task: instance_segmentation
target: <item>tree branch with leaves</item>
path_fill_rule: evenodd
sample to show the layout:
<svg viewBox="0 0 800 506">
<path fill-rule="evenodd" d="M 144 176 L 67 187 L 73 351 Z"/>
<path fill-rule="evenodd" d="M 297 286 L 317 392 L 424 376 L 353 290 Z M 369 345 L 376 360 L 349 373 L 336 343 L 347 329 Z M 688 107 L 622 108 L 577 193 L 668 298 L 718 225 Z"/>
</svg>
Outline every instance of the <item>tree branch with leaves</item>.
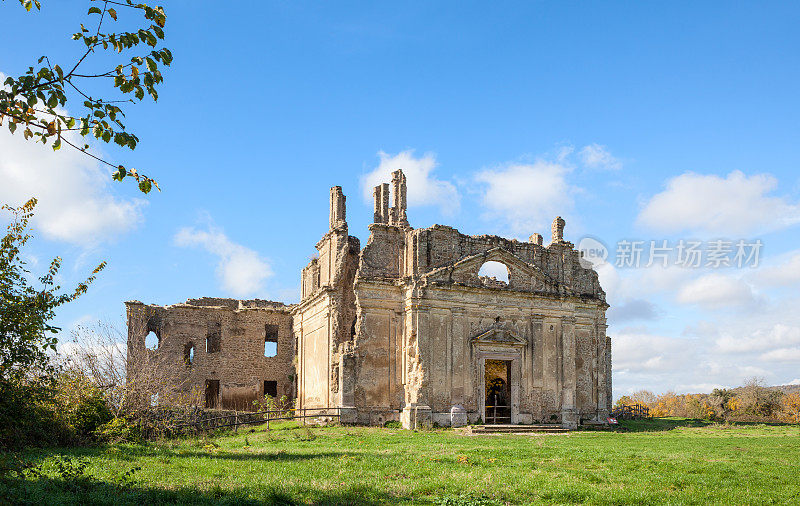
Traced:
<svg viewBox="0 0 800 506">
<path fill-rule="evenodd" d="M 98 265 L 87 279 L 70 292 L 62 292 L 55 280 L 61 265 L 61 258 L 57 257 L 51 261 L 49 268 L 39 279 L 40 287 L 32 286 L 28 280 L 29 274 L 21 250 L 30 239 L 29 222 L 37 202 L 35 198 L 18 208 L 3 205 L 0 210 L 11 212 L 12 216 L 5 235 L 0 242 L 0 386 L 6 382 L 29 381 L 34 376 L 49 376 L 52 371 L 49 353 L 56 351 L 57 339 L 55 335 L 60 329 L 49 323 L 55 317 L 55 308 L 74 300 L 87 291 L 88 286 L 105 266 L 105 261 Z"/>
<path fill-rule="evenodd" d="M 57 150 L 65 145 L 115 169 L 112 178 L 120 182 L 130 177 L 137 182 L 140 191 L 147 194 L 154 187 L 161 190 L 155 180 L 136 169 L 113 163 L 91 152 L 89 144 L 78 145 L 65 137 L 64 132 L 75 131 L 85 138 L 91 136 L 102 142 L 115 144 L 134 150 L 140 139 L 125 128 L 123 106 L 143 100 L 148 94 L 155 102 L 158 98 L 157 86 L 163 82 L 162 67 L 171 65 L 173 57 L 169 49 L 157 47 L 164 38 L 166 16 L 162 7 L 155 7 L 131 1 L 90 0 L 100 5 L 89 7 L 87 14 L 97 25 L 91 30 L 81 23 L 80 30 L 72 35 L 72 39 L 82 45 L 81 55 L 68 65 L 58 64 L 45 55 L 37 60 L 38 69 L 32 66 L 20 77 L 7 77 L 0 89 L 0 128 L 4 123 L 13 135 L 19 128 L 25 140 L 39 141 Z M 118 20 L 117 8 L 127 13 L 141 15 L 140 27 L 132 31 L 113 32 L 105 30 L 105 26 Z M 86 69 L 101 51 L 116 52 L 122 60 L 112 68 Z M 96 97 L 86 89 L 90 81 L 107 81 L 110 86 L 109 93 L 116 89 L 116 96 Z M 19 0 L 22 7 L 29 11 L 42 8 L 39 0 Z M 62 108 L 82 101 L 82 113 L 71 115 Z"/>
</svg>

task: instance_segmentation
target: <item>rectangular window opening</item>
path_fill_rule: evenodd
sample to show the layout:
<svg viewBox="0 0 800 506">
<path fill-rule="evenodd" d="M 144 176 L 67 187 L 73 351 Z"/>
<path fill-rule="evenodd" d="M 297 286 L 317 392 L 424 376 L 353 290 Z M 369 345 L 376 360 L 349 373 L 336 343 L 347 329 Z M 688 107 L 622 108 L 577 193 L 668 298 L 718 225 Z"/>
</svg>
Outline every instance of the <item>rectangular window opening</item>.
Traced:
<svg viewBox="0 0 800 506">
<path fill-rule="evenodd" d="M 264 354 L 265 357 L 275 357 L 277 354 L 278 336 L 278 332 L 279 328 L 278 325 L 270 324 L 265 324 L 265 331 Z"/>
<path fill-rule="evenodd" d="M 221 348 L 221 333 L 220 324 L 210 325 L 207 331 L 206 344 L 206 353 L 212 353 L 219 352 Z"/>
<path fill-rule="evenodd" d="M 277 381 L 264 380 L 264 397 L 269 396 L 275 398 L 277 397 Z"/>
</svg>

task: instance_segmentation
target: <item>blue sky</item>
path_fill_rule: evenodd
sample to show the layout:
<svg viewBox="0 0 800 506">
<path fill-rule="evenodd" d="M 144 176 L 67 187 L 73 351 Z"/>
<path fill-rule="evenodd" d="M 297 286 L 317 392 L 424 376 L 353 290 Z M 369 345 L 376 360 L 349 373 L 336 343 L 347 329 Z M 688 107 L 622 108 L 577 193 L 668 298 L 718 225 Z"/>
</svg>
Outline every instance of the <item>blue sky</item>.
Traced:
<svg viewBox="0 0 800 506">
<path fill-rule="evenodd" d="M 103 259 L 110 264 L 86 296 L 59 311 L 58 321 L 65 329 L 99 319 L 123 323 L 123 300 L 168 304 L 203 295 L 298 300 L 300 271 L 327 225 L 328 187 L 341 184 L 348 199 L 349 230 L 365 242 L 372 211 L 363 189 L 393 167 L 405 167 L 409 178 L 409 219 L 416 228 L 443 222 L 469 234 L 491 233 L 524 239 L 535 231 L 549 237 L 549 224 L 557 214 L 567 219 L 566 238 L 576 243 L 589 234 L 611 248 L 610 263 L 597 267 L 612 306 L 609 333 L 614 341 L 615 395 L 638 389 L 692 391 L 737 384 L 754 375 L 774 384 L 800 381 L 800 261 L 799 80 L 800 7 L 793 3 L 602 2 L 446 3 L 282 3 L 166 2 L 168 46 L 176 57 L 155 104 L 144 102 L 128 109 L 128 125 L 142 140 L 134 153 L 103 146 L 105 155 L 156 176 L 164 192 L 141 196 L 131 184 L 112 184 L 104 170 L 77 154 L 34 147 L 0 132 L 0 200 L 16 204 L 35 194 L 41 202 L 30 252 L 36 271 L 55 255 L 64 257 L 63 284 L 71 287 Z M 13 2 L 4 2 L 0 72 L 19 75 L 43 53 L 70 62 L 80 48 L 68 37 L 85 18 L 87 2 L 45 2 L 41 13 L 26 13 Z M 712 240 L 720 238 L 763 242 L 759 268 L 688 269 L 622 268 L 613 263 L 618 240 Z M 30 30 L 42 35 L 22 39 Z"/>
</svg>

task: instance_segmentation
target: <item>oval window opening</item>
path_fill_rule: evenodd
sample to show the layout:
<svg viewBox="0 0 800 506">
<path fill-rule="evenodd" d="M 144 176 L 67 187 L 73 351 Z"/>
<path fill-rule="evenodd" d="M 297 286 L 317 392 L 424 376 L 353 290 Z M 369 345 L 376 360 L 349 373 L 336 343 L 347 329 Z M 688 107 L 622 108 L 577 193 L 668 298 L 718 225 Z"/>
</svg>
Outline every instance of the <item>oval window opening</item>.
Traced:
<svg viewBox="0 0 800 506">
<path fill-rule="evenodd" d="M 501 262 L 493 261 L 488 261 L 483 264 L 479 270 L 478 275 L 482 282 L 489 285 L 500 283 L 504 285 L 508 285 L 509 279 L 509 274 L 507 266 Z"/>
</svg>

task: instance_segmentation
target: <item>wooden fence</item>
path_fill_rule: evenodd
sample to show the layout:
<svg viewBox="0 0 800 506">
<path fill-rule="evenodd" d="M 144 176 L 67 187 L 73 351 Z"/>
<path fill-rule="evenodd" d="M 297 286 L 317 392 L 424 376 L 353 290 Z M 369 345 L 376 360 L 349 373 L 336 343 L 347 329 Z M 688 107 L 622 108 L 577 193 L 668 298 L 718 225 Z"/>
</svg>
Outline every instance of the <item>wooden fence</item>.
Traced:
<svg viewBox="0 0 800 506">
<path fill-rule="evenodd" d="M 288 420 L 296 420 L 300 419 L 304 421 L 309 418 L 340 419 L 339 407 L 331 408 L 299 408 L 279 409 L 254 412 L 237 412 L 206 418 L 186 424 L 180 424 L 175 427 L 193 427 L 197 430 L 201 431 L 227 427 L 236 427 L 244 425 L 266 424 L 268 429 L 271 421 Z"/>
<path fill-rule="evenodd" d="M 229 412 L 217 413 L 205 410 L 198 410 L 182 416 L 161 420 L 148 424 L 147 428 L 143 430 L 143 437 L 148 438 L 162 436 L 174 436 L 185 434 L 204 432 L 216 429 L 232 427 L 236 429 L 243 425 L 257 425 L 266 424 L 268 429 L 270 422 L 286 420 L 300 420 L 304 422 L 310 418 L 328 421 L 339 420 L 341 416 L 339 407 L 329 407 L 327 408 L 296 408 L 276 409 L 254 412 Z"/>
<path fill-rule="evenodd" d="M 626 405 L 622 405 L 614 409 L 611 414 L 612 417 L 625 420 L 632 419 L 651 418 L 648 405 L 638 404 Z"/>
</svg>

